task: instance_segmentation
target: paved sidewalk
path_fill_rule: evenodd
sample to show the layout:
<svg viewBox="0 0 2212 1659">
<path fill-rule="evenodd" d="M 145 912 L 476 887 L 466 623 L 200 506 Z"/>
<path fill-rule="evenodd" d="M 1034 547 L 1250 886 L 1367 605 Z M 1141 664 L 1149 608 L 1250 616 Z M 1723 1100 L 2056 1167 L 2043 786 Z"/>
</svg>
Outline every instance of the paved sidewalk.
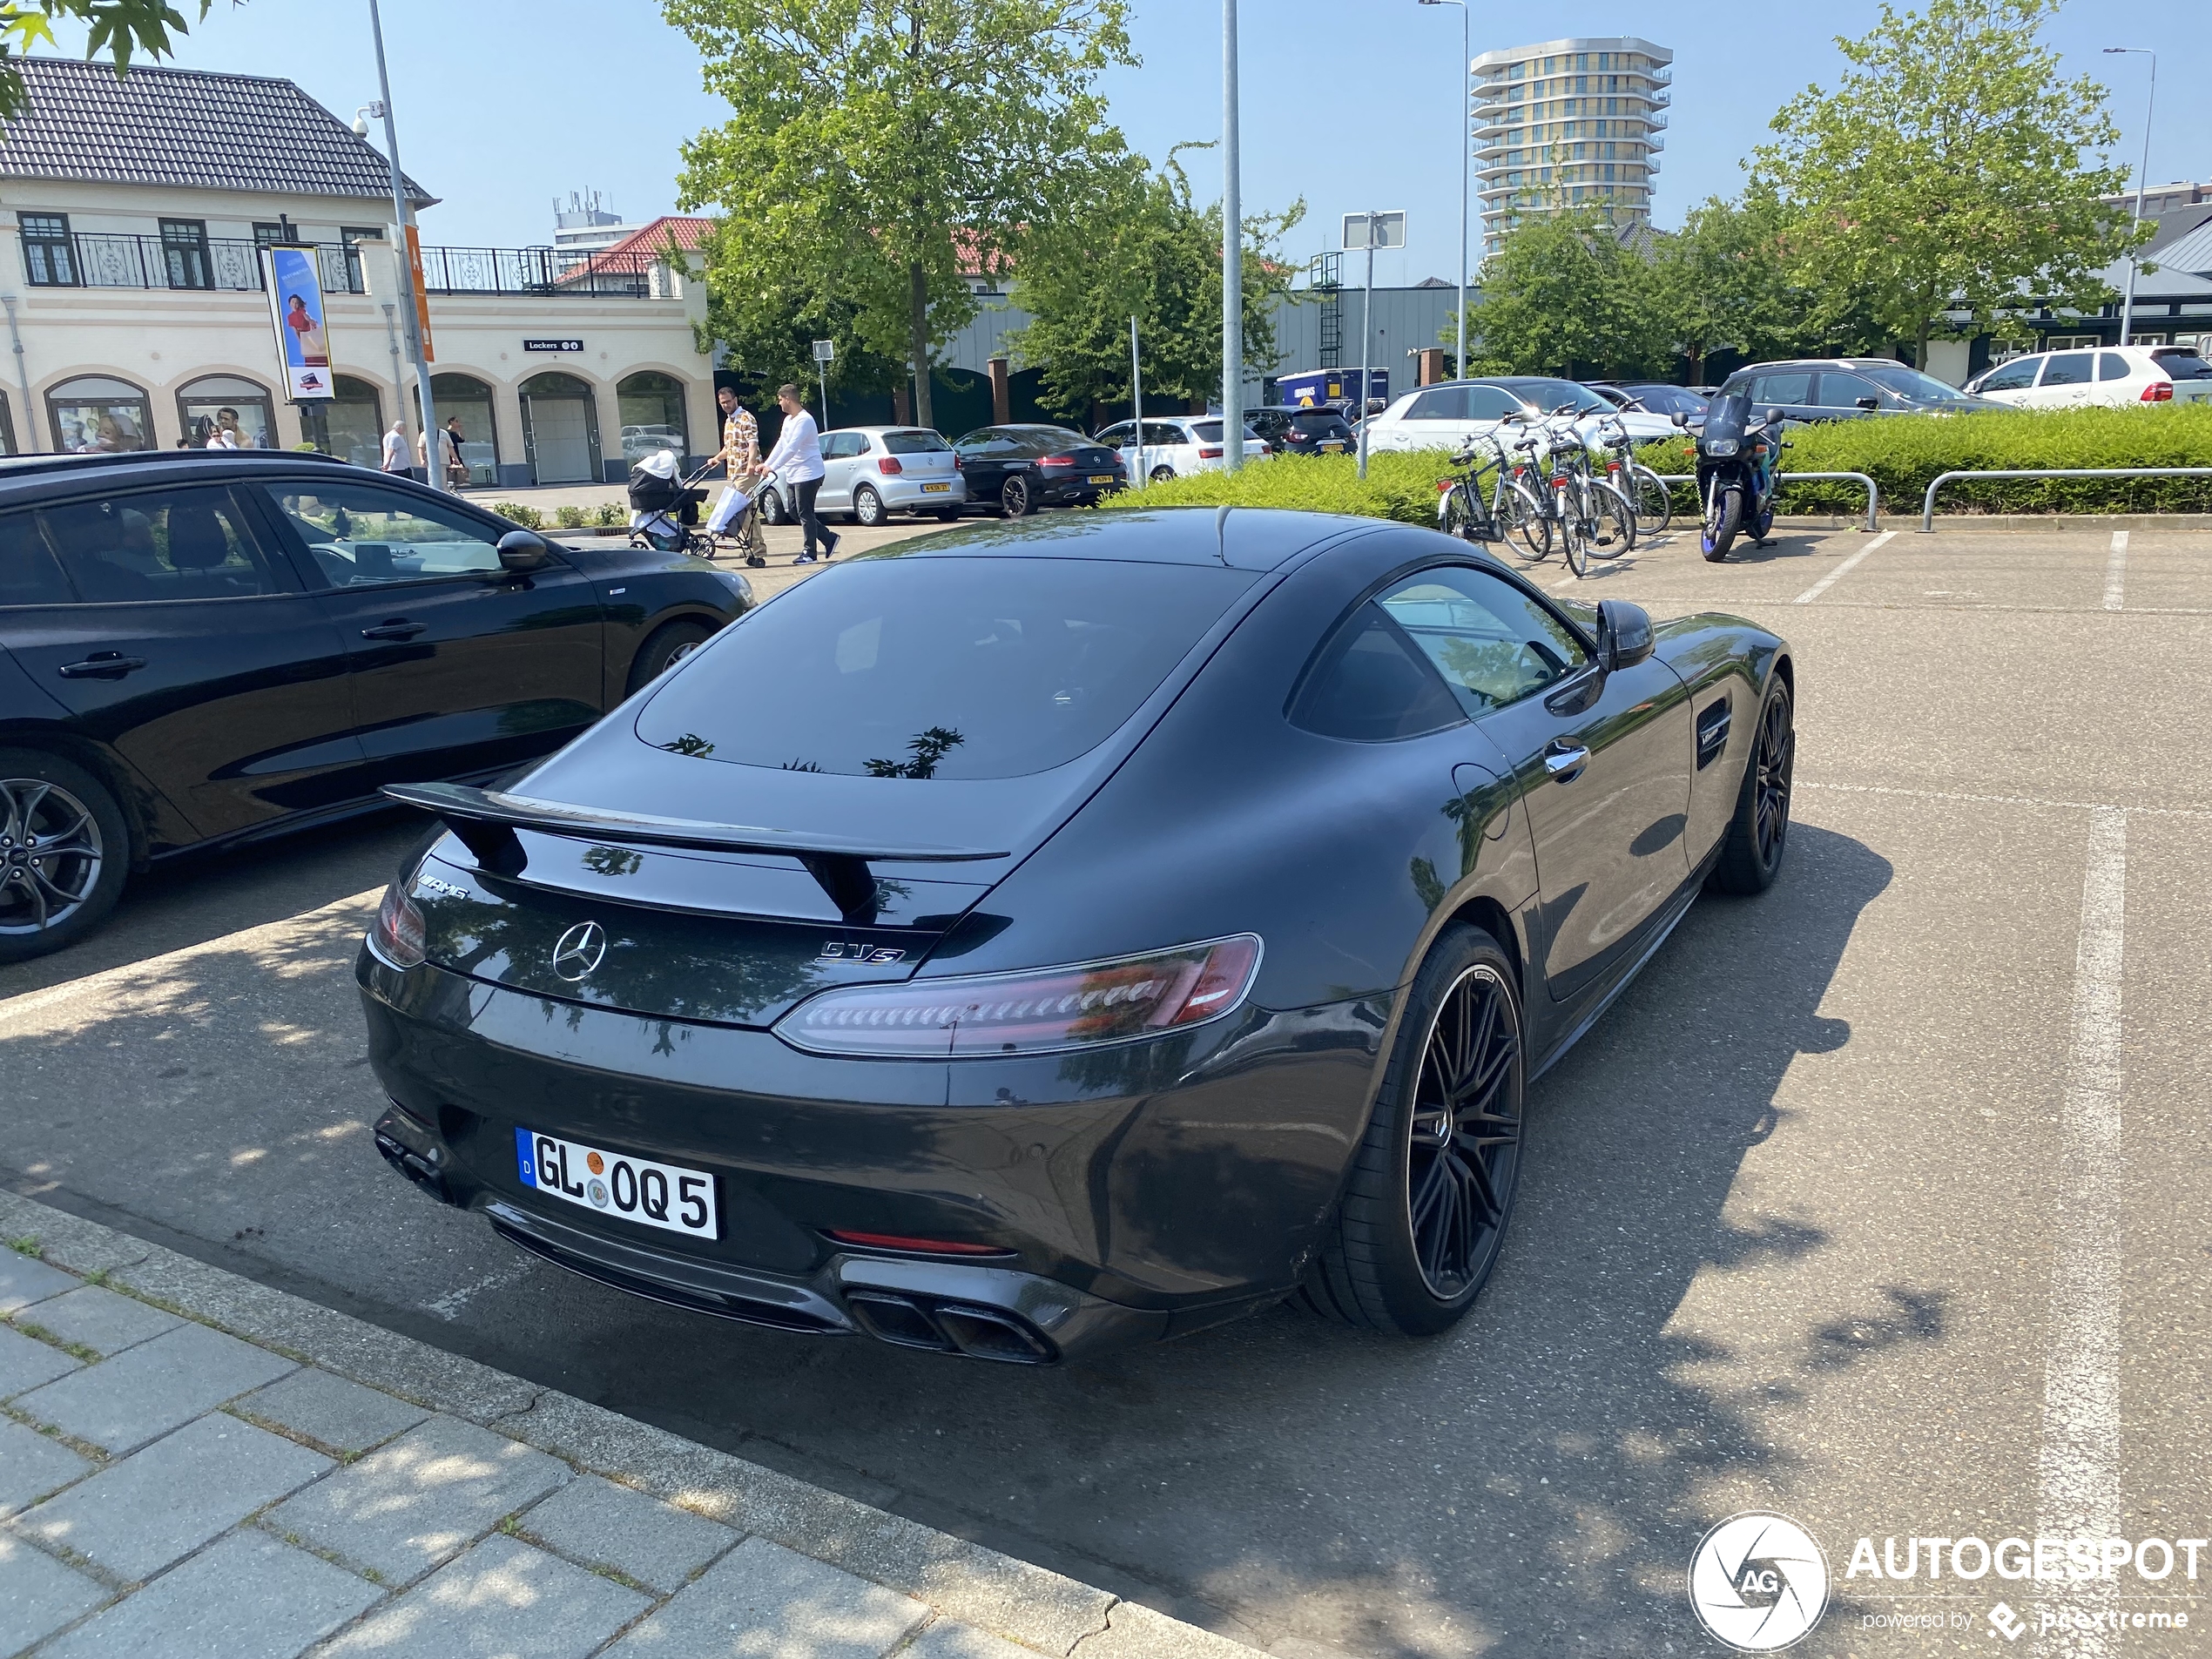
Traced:
<svg viewBox="0 0 2212 1659">
<path fill-rule="evenodd" d="M 1251 1650 L 1066 1578 L 862 1505 L 11 1194 L 0 1193 L 0 1654 L 51 1659 L 275 1659 L 375 1655 L 386 1659 L 878 1659 L 894 1653 L 916 1659 L 1251 1659 Z"/>
</svg>

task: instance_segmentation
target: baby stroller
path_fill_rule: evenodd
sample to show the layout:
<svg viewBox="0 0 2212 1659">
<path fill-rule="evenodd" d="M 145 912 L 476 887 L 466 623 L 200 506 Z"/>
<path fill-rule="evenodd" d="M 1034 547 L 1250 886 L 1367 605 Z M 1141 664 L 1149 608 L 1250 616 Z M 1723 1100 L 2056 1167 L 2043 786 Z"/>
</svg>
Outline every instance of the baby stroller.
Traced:
<svg viewBox="0 0 2212 1659">
<path fill-rule="evenodd" d="M 719 551 L 717 537 L 699 529 L 699 509 L 711 492 L 697 486 L 706 468 L 687 478 L 678 477 L 676 454 L 664 449 L 648 456 L 633 468 L 627 491 L 631 511 L 631 545 L 714 559 Z M 749 496 L 741 498 L 740 509 L 725 531 L 750 565 L 765 564 L 765 549 L 757 532 L 755 507 Z"/>
</svg>

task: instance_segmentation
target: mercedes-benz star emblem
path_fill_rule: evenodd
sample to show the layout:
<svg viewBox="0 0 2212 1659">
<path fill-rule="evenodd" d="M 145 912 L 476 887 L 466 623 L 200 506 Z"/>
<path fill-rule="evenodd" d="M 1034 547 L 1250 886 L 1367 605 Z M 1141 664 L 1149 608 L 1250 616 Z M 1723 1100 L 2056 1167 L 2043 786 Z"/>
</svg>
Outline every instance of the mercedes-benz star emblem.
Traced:
<svg viewBox="0 0 2212 1659">
<path fill-rule="evenodd" d="M 581 981 L 599 967 L 608 948 L 604 930 L 597 922 L 588 921 L 569 928 L 556 943 L 552 957 L 552 967 L 558 976 L 571 983 Z"/>
</svg>

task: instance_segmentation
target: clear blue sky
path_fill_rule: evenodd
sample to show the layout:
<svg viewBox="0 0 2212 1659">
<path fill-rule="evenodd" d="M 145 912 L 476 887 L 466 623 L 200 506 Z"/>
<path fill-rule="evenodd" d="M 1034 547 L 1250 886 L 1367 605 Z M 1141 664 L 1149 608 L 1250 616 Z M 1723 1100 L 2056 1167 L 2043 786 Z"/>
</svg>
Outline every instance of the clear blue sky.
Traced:
<svg viewBox="0 0 2212 1659">
<path fill-rule="evenodd" d="M 691 45 L 644 0 L 382 0 L 404 162 L 444 203 L 424 217 L 428 241 L 512 246 L 547 241 L 554 196 L 596 186 L 629 219 L 671 210 L 680 142 L 725 112 L 702 91 Z M 1297 260 L 1334 244 L 1339 214 L 1370 206 L 1409 212 L 1408 249 L 1377 258 L 1379 283 L 1457 277 L 1460 21 L 1457 8 L 1399 0 L 1242 0 L 1244 199 L 1249 210 L 1306 199 L 1309 217 L 1285 246 Z M 1761 139 L 1774 108 L 1808 82 L 1831 80 L 1842 65 L 1831 37 L 1871 27 L 1876 0 L 1836 0 L 1820 6 L 1703 6 L 1672 13 L 1642 0 L 1580 0 L 1572 33 L 1646 35 L 1676 51 L 1675 104 L 1654 206 L 1662 226 L 1707 195 L 1737 188 L 1739 159 Z M 2110 84 L 2130 166 L 2142 141 L 2144 60 L 2099 57 L 2103 45 L 2161 45 L 2161 94 L 2151 147 L 2151 180 L 2212 178 L 2212 103 L 2201 91 L 2206 0 L 2137 0 L 2124 7 L 2074 0 L 2050 32 L 2073 74 L 2087 70 Z M 177 57 L 184 65 L 290 77 L 345 118 L 377 94 L 364 0 L 221 0 Z M 1157 158 L 1176 143 L 1219 134 L 1220 28 L 1211 0 L 1132 0 L 1141 70 L 1116 71 L 1106 84 L 1115 117 L 1135 144 Z M 1477 0 L 1473 23 L 1475 51 L 1569 32 L 1534 23 L 1529 9 Z M 1219 193 L 1218 162 L 1210 152 L 1185 158 L 1203 196 Z"/>
</svg>

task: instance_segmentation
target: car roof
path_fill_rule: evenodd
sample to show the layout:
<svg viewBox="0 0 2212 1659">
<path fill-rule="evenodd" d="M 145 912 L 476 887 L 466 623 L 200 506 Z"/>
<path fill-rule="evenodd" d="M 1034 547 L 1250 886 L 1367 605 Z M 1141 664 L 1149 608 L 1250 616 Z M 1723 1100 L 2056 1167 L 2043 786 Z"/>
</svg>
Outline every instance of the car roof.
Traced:
<svg viewBox="0 0 2212 1659">
<path fill-rule="evenodd" d="M 0 458 L 0 488 L 12 482 L 49 481 L 83 473 L 95 475 L 148 470 L 172 476 L 179 470 L 219 470 L 231 466 L 263 466 L 283 462 L 352 467 L 352 462 L 312 450 L 207 450 L 204 448 L 172 448 L 103 454 L 41 454 Z"/>
<path fill-rule="evenodd" d="M 1389 528 L 1389 521 L 1268 509 L 1189 507 L 1108 511 L 1010 521 L 971 521 L 961 529 L 897 543 L 853 556 L 845 562 L 853 566 L 877 557 L 924 558 L 947 556 L 1050 557 L 1113 562 L 1222 566 L 1250 571 L 1274 570 L 1319 543 L 1346 534 L 1379 532 Z"/>
<path fill-rule="evenodd" d="M 885 424 L 846 426 L 833 428 L 821 435 L 826 436 L 841 433 L 856 433 L 873 435 L 910 433 L 941 436 L 935 428 L 910 424 Z"/>
</svg>

